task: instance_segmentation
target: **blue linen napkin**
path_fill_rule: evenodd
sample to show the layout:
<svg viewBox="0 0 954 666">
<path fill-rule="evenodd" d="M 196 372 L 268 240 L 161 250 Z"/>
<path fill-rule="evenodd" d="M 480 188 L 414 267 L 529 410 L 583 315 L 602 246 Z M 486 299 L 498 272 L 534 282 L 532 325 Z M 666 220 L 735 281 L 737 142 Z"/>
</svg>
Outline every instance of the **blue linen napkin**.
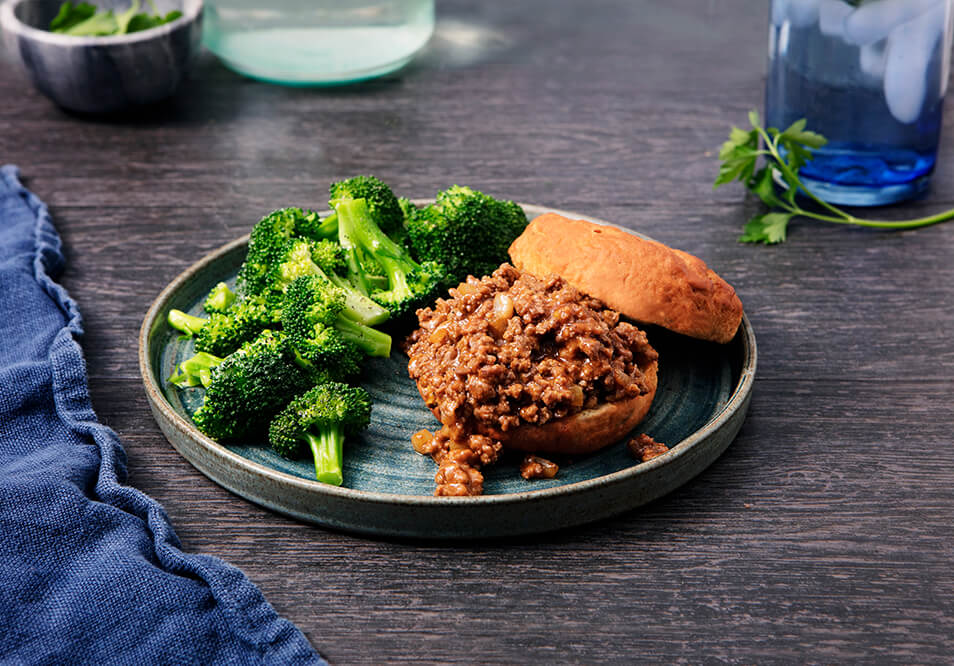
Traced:
<svg viewBox="0 0 954 666">
<path fill-rule="evenodd" d="M 76 303 L 53 278 L 64 266 L 61 244 L 44 204 L 19 183 L 15 166 L 0 167 L 0 663 L 186 664 L 325 664 L 296 627 L 279 616 L 241 571 L 214 557 L 184 553 L 161 505 L 141 492 L 126 485 L 125 454 L 115 433 L 98 422 L 89 398 L 84 358 L 78 340 L 82 333 L 82 319 Z"/>
</svg>

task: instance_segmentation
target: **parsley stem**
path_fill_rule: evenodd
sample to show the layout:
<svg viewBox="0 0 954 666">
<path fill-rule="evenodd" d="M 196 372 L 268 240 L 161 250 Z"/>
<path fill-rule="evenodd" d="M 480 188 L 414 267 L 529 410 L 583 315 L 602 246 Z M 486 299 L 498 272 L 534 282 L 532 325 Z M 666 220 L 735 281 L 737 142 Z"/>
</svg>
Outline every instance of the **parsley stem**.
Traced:
<svg viewBox="0 0 954 666">
<path fill-rule="evenodd" d="M 792 171 L 783 159 L 778 148 L 778 136 L 773 140 L 761 126 L 756 128 L 766 143 L 775 162 L 775 166 L 783 173 L 790 184 L 795 183 L 802 184 L 796 173 Z M 818 204 L 846 221 L 853 218 L 848 214 L 818 197 L 805 187 L 800 187 L 801 191 Z"/>
<path fill-rule="evenodd" d="M 819 220 L 843 224 L 848 224 L 872 228 L 891 229 L 906 229 L 923 227 L 949 220 L 954 218 L 954 210 L 950 210 L 931 216 L 907 220 L 897 221 L 871 220 L 844 214 L 839 218 L 812 212 L 798 208 L 791 211 L 796 214 Z"/>
<path fill-rule="evenodd" d="M 849 224 L 871 228 L 894 229 L 906 229 L 927 226 L 954 218 L 954 209 L 931 216 L 900 221 L 870 220 L 853 216 L 821 199 L 805 187 L 800 187 L 801 191 L 819 205 L 835 214 L 835 216 L 825 215 L 804 210 L 799 207 L 789 208 L 790 212 L 822 221 L 844 224 Z M 778 146 L 778 136 L 773 140 L 762 127 L 757 129 L 768 147 L 768 153 L 774 159 L 776 167 L 792 182 L 800 182 L 799 178 L 788 166 L 782 158 Z"/>
</svg>

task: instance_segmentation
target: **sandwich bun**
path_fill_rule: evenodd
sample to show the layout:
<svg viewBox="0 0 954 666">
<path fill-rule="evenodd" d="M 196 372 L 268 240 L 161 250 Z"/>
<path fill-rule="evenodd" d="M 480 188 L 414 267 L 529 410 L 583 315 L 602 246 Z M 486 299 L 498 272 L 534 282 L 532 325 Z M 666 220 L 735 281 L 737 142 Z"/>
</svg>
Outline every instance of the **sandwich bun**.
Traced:
<svg viewBox="0 0 954 666">
<path fill-rule="evenodd" d="M 697 257 L 654 241 L 643 239 L 617 228 L 581 220 L 574 220 L 555 213 L 546 213 L 535 218 L 509 248 L 510 259 L 519 270 L 539 276 L 556 274 L 581 291 L 604 302 L 608 306 L 636 322 L 657 325 L 684 335 L 726 344 L 733 339 L 741 323 L 743 308 L 735 290 Z"/>
</svg>

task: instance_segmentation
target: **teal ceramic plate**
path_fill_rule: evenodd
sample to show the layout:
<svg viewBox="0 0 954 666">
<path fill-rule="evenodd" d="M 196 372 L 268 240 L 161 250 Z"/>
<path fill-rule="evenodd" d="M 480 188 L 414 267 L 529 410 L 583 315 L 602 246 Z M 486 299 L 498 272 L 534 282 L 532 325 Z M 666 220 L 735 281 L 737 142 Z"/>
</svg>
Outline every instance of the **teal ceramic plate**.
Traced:
<svg viewBox="0 0 954 666">
<path fill-rule="evenodd" d="M 179 362 L 193 353 L 192 341 L 183 341 L 166 323 L 167 312 L 175 307 L 198 315 L 207 292 L 219 281 L 232 282 L 247 250 L 247 237 L 234 241 L 200 260 L 165 288 L 147 312 L 140 334 L 140 364 L 148 399 L 159 426 L 174 447 L 204 475 L 246 499 L 295 518 L 338 529 L 376 535 L 436 538 L 481 538 L 541 532 L 582 524 L 635 508 L 672 491 L 706 468 L 725 450 L 740 429 L 750 398 L 756 365 L 756 340 L 746 317 L 735 339 L 726 345 L 702 342 L 654 328 L 648 330 L 651 342 L 659 353 L 659 383 L 653 406 L 636 433 L 644 432 L 671 447 L 669 452 L 646 463 L 637 463 L 622 441 L 589 456 L 572 459 L 554 458 L 561 465 L 556 479 L 527 481 L 518 474 L 519 457 L 507 458 L 485 470 L 485 496 L 453 498 L 433 497 L 435 463 L 411 449 L 410 436 L 421 428 L 435 429 L 439 424 L 424 405 L 407 373 L 407 357 L 397 350 L 389 359 L 371 362 L 361 380 L 374 399 L 370 428 L 347 444 L 343 487 L 333 487 L 314 481 L 311 461 L 292 461 L 280 457 L 260 442 L 220 444 L 204 436 L 191 423 L 190 416 L 201 402 L 201 389 L 178 390 L 167 382 Z M 523 205 L 531 218 L 550 209 Z M 569 217 L 608 223 L 574 213 L 563 213 Z"/>
</svg>

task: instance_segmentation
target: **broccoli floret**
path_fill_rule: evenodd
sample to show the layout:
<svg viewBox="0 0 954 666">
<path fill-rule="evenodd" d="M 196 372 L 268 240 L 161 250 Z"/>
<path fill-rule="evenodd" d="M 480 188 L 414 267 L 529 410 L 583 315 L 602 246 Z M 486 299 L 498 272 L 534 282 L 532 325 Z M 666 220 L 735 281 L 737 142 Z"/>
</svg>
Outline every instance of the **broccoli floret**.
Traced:
<svg viewBox="0 0 954 666">
<path fill-rule="evenodd" d="M 219 282 L 213 288 L 208 295 L 203 306 L 205 311 L 211 313 L 225 313 L 236 300 L 236 295 L 225 282 Z"/>
<path fill-rule="evenodd" d="M 169 378 L 169 382 L 180 388 L 189 388 L 201 386 L 207 387 L 211 381 L 211 369 L 222 363 L 224 359 L 204 352 L 200 352 L 179 364 L 177 373 Z"/>
<path fill-rule="evenodd" d="M 404 197 L 400 197 L 398 201 L 404 217 L 404 224 L 406 225 L 407 220 L 418 212 L 417 206 L 410 200 Z"/>
<path fill-rule="evenodd" d="M 295 220 L 293 232 L 295 236 L 302 237 L 314 240 L 321 240 L 335 237 L 331 234 L 329 234 L 324 222 L 316 212 L 309 210 L 304 210 Z"/>
<path fill-rule="evenodd" d="M 276 263 L 285 254 L 288 241 L 295 235 L 295 221 L 303 211 L 296 208 L 284 208 L 272 212 L 261 219 L 253 228 L 250 234 L 248 254 L 238 273 L 237 283 L 244 294 L 263 294 L 268 288 L 269 275 Z"/>
<path fill-rule="evenodd" d="M 195 350 L 221 356 L 225 356 L 238 349 L 241 345 L 254 339 L 264 330 L 276 323 L 276 314 L 271 306 L 262 298 L 249 298 L 235 303 L 226 314 L 212 313 L 208 322 L 196 335 Z"/>
<path fill-rule="evenodd" d="M 340 272 L 345 269 L 345 264 L 343 252 L 341 247 L 336 240 L 325 240 L 316 241 L 311 243 L 311 256 L 314 263 L 325 272 L 329 274 Z"/>
<path fill-rule="evenodd" d="M 339 235 L 343 247 L 348 243 L 367 255 L 380 265 L 388 281 L 387 289 L 378 288 L 371 291 L 371 298 L 388 309 L 395 318 L 413 310 L 434 296 L 443 274 L 442 266 L 434 262 L 425 262 L 418 264 L 404 247 L 396 243 L 384 233 L 364 199 L 344 199 L 333 202 L 338 217 Z"/>
<path fill-rule="evenodd" d="M 454 185 L 438 194 L 435 203 L 418 210 L 405 206 L 408 216 L 405 222 L 410 247 L 417 260 L 438 262 L 445 268 L 443 286 L 455 286 L 471 275 L 478 277 L 491 274 L 502 263 L 508 260 L 509 246 L 524 230 L 528 223 L 527 216 L 519 205 L 511 201 L 499 200 L 471 188 Z"/>
<path fill-rule="evenodd" d="M 168 315 L 169 324 L 189 337 L 195 336 L 195 350 L 219 356 L 225 356 L 236 350 L 244 343 L 252 340 L 260 334 L 263 330 L 276 323 L 276 313 L 263 297 L 254 297 L 237 301 L 224 313 L 214 312 L 207 318 L 193 316 L 179 310 L 171 310 Z"/>
<path fill-rule="evenodd" d="M 293 400 L 272 420 L 269 430 L 269 441 L 275 451 L 286 457 L 298 457 L 307 444 L 313 454 L 317 481 L 340 486 L 343 479 L 342 467 L 343 447 L 346 437 L 354 434 L 369 426 L 372 399 L 364 389 L 342 383 L 330 382 L 317 385 Z"/>
<path fill-rule="evenodd" d="M 193 421 L 202 432 L 216 440 L 232 440 L 256 435 L 264 432 L 272 418 L 294 397 L 317 383 L 330 380 L 330 375 L 314 368 L 300 359 L 287 336 L 280 331 L 265 330 L 253 341 L 245 344 L 211 369 L 211 376 L 201 406 L 193 415 Z"/>
<path fill-rule="evenodd" d="M 345 316 L 366 325 L 375 325 L 383 322 L 389 318 L 389 311 L 358 290 L 348 281 L 336 273 L 334 269 L 340 266 L 342 261 L 339 245 L 326 241 L 316 242 L 303 240 L 294 240 L 287 245 L 286 252 L 272 272 L 270 284 L 272 292 L 284 294 L 288 286 L 298 277 L 312 275 L 331 282 L 343 291 L 345 299 Z"/>
<path fill-rule="evenodd" d="M 322 277 L 312 275 L 299 277 L 287 287 L 282 313 L 282 326 L 302 356 L 317 367 L 324 368 L 343 376 L 356 374 L 365 355 L 386 357 L 390 354 L 391 340 L 389 335 L 348 318 L 345 314 L 347 307 L 344 291 Z"/>
<path fill-rule="evenodd" d="M 301 356 L 317 367 L 331 369 L 343 376 L 349 376 L 359 373 L 362 355 L 355 345 L 344 339 L 333 326 L 344 307 L 344 293 L 326 281 L 327 289 L 311 288 L 311 280 L 322 281 L 317 276 L 302 276 L 291 283 L 287 289 L 282 312 L 282 326 Z"/>
<path fill-rule="evenodd" d="M 331 275 L 345 266 L 341 247 L 336 243 L 325 240 L 316 242 L 304 239 L 294 239 L 287 244 L 284 253 L 275 265 L 269 275 L 269 289 L 283 292 L 294 279 L 303 275 Z"/>
<path fill-rule="evenodd" d="M 239 272 L 237 281 L 242 293 L 253 295 L 262 294 L 268 289 L 270 274 L 280 257 L 285 254 L 288 242 L 295 238 L 304 238 L 314 240 L 326 238 L 320 234 L 321 225 L 318 214 L 311 211 L 304 211 L 299 208 L 290 207 L 274 211 L 263 218 L 254 226 L 250 234 L 248 254 Z"/>
<path fill-rule="evenodd" d="M 389 186 L 376 177 L 368 175 L 359 175 L 346 180 L 333 183 L 330 188 L 330 199 L 334 208 L 337 202 L 364 198 L 371 213 L 375 218 L 382 231 L 389 236 L 403 231 L 404 212 L 397 197 Z"/>
<path fill-rule="evenodd" d="M 404 212 L 398 199 L 389 186 L 374 176 L 362 175 L 332 184 L 330 190 L 331 204 L 334 208 L 338 202 L 360 199 L 364 199 L 372 215 L 383 232 L 398 242 L 403 242 L 404 233 Z M 369 294 L 378 287 L 371 276 L 385 276 L 385 270 L 372 254 L 365 252 L 346 235 L 341 233 L 339 220 L 339 242 L 344 250 L 347 267 L 347 277 L 362 293 Z"/>
<path fill-rule="evenodd" d="M 286 212 L 293 209 L 283 209 L 267 217 L 256 225 L 252 232 L 247 259 L 239 271 L 239 281 L 245 294 L 264 296 L 270 309 L 276 311 L 279 318 L 285 288 L 297 277 L 304 275 L 318 275 L 327 278 L 345 291 L 349 315 L 364 324 L 373 325 L 381 323 L 389 317 L 389 312 L 337 273 L 345 268 L 345 262 L 341 246 L 335 241 L 325 239 L 317 240 L 295 236 L 293 226 L 294 215 Z"/>
</svg>

